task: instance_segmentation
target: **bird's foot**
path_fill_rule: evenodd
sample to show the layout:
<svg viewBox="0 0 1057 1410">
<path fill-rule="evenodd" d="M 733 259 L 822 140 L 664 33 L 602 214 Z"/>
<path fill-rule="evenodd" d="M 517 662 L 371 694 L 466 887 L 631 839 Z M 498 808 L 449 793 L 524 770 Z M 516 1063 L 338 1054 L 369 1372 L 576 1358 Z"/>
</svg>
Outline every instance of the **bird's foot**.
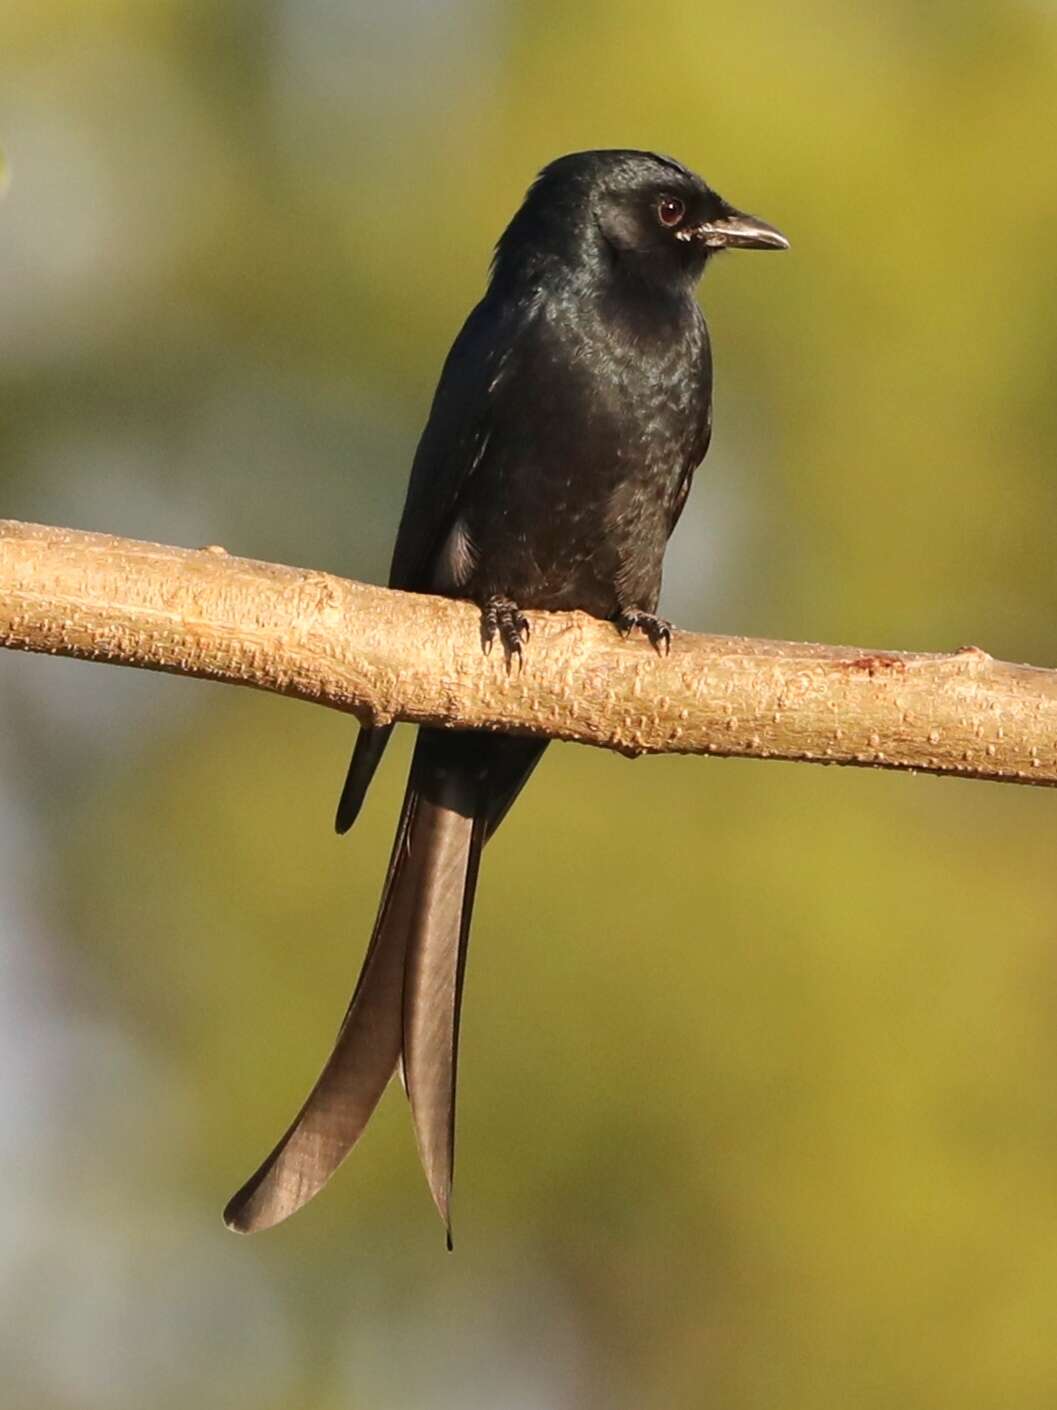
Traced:
<svg viewBox="0 0 1057 1410">
<path fill-rule="evenodd" d="M 508 670 L 516 657 L 520 669 L 522 662 L 523 643 L 528 641 L 530 634 L 530 622 L 511 599 L 493 595 L 484 605 L 482 616 L 482 643 L 485 654 L 489 655 L 497 635 L 502 645 Z"/>
<path fill-rule="evenodd" d="M 667 655 L 670 651 L 672 634 L 672 627 L 670 622 L 651 613 L 632 608 L 620 611 L 614 618 L 617 628 L 624 638 L 628 638 L 633 630 L 641 631 L 659 654 Z"/>
</svg>

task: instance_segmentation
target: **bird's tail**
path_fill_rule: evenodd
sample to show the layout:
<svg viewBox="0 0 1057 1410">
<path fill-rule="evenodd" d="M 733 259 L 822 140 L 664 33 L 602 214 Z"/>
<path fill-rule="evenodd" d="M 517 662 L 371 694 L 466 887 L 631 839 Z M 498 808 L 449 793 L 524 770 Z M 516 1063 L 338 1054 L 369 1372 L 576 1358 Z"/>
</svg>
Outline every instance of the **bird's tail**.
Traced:
<svg viewBox="0 0 1057 1410">
<path fill-rule="evenodd" d="M 391 725 L 360 728 L 336 813 L 335 830 L 342 835 L 350 829 L 358 816 L 372 779 L 392 731 Z"/>
<path fill-rule="evenodd" d="M 543 752 L 545 741 L 422 730 L 419 735 L 378 914 L 358 983 L 329 1060 L 300 1113 L 275 1149 L 225 1208 L 225 1223 L 243 1233 L 273 1226 L 297 1210 L 321 1189 L 361 1135 L 395 1068 L 401 1062 L 422 1161 L 433 1198 L 450 1234 L 450 1202 L 453 1172 L 456 1065 L 463 973 L 480 852 Z"/>
</svg>

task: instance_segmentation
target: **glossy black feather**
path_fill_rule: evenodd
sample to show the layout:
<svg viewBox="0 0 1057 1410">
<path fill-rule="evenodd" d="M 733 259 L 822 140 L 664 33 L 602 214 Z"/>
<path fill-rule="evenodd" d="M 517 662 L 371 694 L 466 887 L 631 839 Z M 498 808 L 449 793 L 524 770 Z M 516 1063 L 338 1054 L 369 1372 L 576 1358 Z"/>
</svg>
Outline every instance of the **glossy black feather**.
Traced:
<svg viewBox="0 0 1057 1410">
<path fill-rule="evenodd" d="M 666 627 L 656 619 L 664 551 L 710 439 L 712 367 L 708 333 L 693 291 L 709 257 L 723 243 L 778 249 L 786 242 L 774 229 L 736 211 L 681 164 L 655 154 L 623 150 L 571 154 L 543 170 L 497 245 L 488 289 L 452 345 L 413 464 L 389 576 L 392 587 L 472 599 L 496 627 L 507 651 L 520 651 L 518 609 L 580 609 L 665 642 Z M 360 1134 L 397 1062 L 401 1059 L 422 1161 L 435 1203 L 450 1229 L 459 1012 L 472 905 L 481 851 L 542 755 L 546 741 L 421 730 L 382 900 L 361 978 L 327 1067 L 292 1127 L 226 1211 L 231 1227 L 249 1231 L 281 1220 L 318 1191 Z M 388 727 L 361 731 L 338 809 L 339 832 L 355 820 L 390 732 Z"/>
<path fill-rule="evenodd" d="M 381 727 L 361 727 L 339 801 L 335 822 L 335 830 L 342 835 L 350 829 L 358 816 L 375 772 L 383 754 L 392 730 L 392 725 Z"/>
</svg>

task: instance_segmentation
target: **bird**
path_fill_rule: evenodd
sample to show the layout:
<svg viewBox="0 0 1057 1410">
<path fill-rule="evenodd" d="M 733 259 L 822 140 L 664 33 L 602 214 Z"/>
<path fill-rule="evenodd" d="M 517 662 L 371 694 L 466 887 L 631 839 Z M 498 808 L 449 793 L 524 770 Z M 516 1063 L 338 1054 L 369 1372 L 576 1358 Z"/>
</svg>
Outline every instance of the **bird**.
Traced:
<svg viewBox="0 0 1057 1410">
<path fill-rule="evenodd" d="M 775 227 L 734 207 L 679 161 L 653 152 L 612 148 L 566 154 L 542 169 L 495 247 L 487 288 L 448 353 L 413 462 L 388 580 L 394 589 L 468 599 L 479 607 L 483 650 L 500 643 L 508 665 L 521 664 L 531 630 L 525 612 L 579 610 L 608 621 L 625 637 L 638 632 L 658 653 L 670 650 L 673 627 L 657 614 L 664 552 L 711 438 L 712 362 L 708 330 L 694 290 L 710 259 L 726 249 L 782 250 L 789 242 Z M 420 726 L 376 920 L 357 984 L 327 1064 L 291 1126 L 223 1212 L 229 1228 L 248 1233 L 278 1224 L 316 1195 L 357 1141 L 394 1072 L 401 1071 L 427 1183 L 451 1246 L 458 1035 L 470 920 L 482 852 L 544 753 L 546 739 Z M 337 809 L 336 830 L 346 833 L 359 813 L 393 726 L 363 725 Z"/>
</svg>

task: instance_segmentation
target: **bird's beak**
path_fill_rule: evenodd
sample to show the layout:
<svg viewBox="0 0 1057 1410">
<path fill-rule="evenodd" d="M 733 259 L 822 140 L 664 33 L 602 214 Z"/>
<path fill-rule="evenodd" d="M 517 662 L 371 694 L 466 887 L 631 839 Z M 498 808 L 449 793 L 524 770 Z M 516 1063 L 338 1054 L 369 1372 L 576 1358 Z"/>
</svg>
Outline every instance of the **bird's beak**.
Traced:
<svg viewBox="0 0 1057 1410">
<path fill-rule="evenodd" d="M 679 239 L 700 241 L 711 249 L 735 248 L 783 250 L 789 248 L 789 240 L 773 226 L 753 216 L 728 206 L 720 216 L 695 226 L 687 226 L 677 232 Z"/>
</svg>

